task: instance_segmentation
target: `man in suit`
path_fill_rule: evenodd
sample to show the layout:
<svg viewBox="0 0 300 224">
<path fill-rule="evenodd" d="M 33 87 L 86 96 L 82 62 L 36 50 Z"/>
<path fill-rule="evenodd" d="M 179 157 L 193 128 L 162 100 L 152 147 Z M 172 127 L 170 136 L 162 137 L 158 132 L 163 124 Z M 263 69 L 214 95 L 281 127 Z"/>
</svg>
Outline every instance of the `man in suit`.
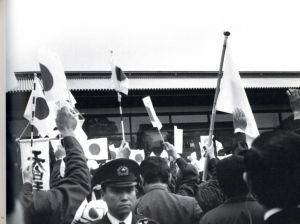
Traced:
<svg viewBox="0 0 300 224">
<path fill-rule="evenodd" d="M 137 214 L 146 216 L 152 218 L 156 220 L 162 224 L 166 224 L 173 223 L 171 224 L 199 223 L 202 213 L 202 211 L 197 202 L 193 197 L 179 195 L 170 192 L 168 188 L 168 184 L 171 178 L 170 169 L 166 160 L 166 159 L 158 157 L 149 157 L 143 161 L 140 166 L 141 172 L 141 178 L 142 184 L 145 194 L 139 200 L 134 211 Z"/>
<path fill-rule="evenodd" d="M 103 192 L 102 198 L 106 202 L 108 209 L 108 213 L 100 220 L 95 221 L 91 223 L 98 224 L 135 224 L 142 223 L 157 224 L 157 222 L 140 215 L 133 214 L 132 211 L 133 206 L 136 202 L 136 190 L 135 186 L 137 185 L 138 177 L 140 173 L 138 163 L 133 160 L 125 158 L 120 158 L 111 161 L 98 168 L 92 180 L 92 185 L 94 186 L 101 183 L 101 188 Z"/>
<path fill-rule="evenodd" d="M 265 223 L 272 224 L 281 224 L 286 223 L 293 224 L 300 223 L 300 149 L 300 136 L 293 132 L 287 131 L 272 131 L 270 132 L 266 132 L 257 137 L 252 144 L 252 149 L 247 152 L 244 156 L 244 160 L 246 168 L 246 172 L 244 174 L 244 178 L 248 185 L 250 190 L 257 196 L 258 200 L 267 210 L 264 216 Z"/>
<path fill-rule="evenodd" d="M 233 223 L 238 224 L 251 223 L 262 224 L 264 211 L 263 207 L 250 195 L 246 185 L 243 180 L 242 176 L 245 169 L 242 156 L 233 155 L 229 157 L 219 161 L 216 168 L 216 174 L 218 182 L 222 191 L 223 191 L 227 198 L 222 204 L 206 213 L 201 220 L 200 224 L 220 224 Z"/>
</svg>

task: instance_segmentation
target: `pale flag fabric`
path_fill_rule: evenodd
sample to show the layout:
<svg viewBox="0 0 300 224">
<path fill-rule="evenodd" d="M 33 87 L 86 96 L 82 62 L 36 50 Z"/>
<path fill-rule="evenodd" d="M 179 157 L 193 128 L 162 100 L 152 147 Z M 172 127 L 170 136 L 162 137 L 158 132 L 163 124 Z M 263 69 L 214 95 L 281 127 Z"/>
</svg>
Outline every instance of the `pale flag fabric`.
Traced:
<svg viewBox="0 0 300 224">
<path fill-rule="evenodd" d="M 106 202 L 101 199 L 97 200 L 91 200 L 89 203 L 86 198 L 79 207 L 75 214 L 74 220 L 73 220 L 71 224 L 88 223 L 104 218 L 102 217 L 107 213 L 108 209 Z M 90 215 L 96 213 L 98 215 Z"/>
<path fill-rule="evenodd" d="M 68 102 L 70 102 L 71 106 L 74 107 L 75 107 L 75 105 L 77 102 L 75 98 L 71 92 L 72 91 L 68 91 L 68 97 L 69 95 L 68 99 L 69 97 Z"/>
<path fill-rule="evenodd" d="M 87 165 L 90 171 L 91 170 L 95 170 L 99 168 L 99 165 L 96 160 L 90 159 L 87 161 Z"/>
<path fill-rule="evenodd" d="M 156 156 L 153 151 L 152 151 L 149 156 L 151 157 L 155 157 Z"/>
<path fill-rule="evenodd" d="M 174 126 L 174 146 L 176 150 L 177 153 L 181 153 L 182 155 L 183 151 L 183 129 L 178 129 L 177 126 Z"/>
<path fill-rule="evenodd" d="M 50 140 L 51 145 L 53 149 L 54 154 L 61 146 L 62 148 L 61 141 L 62 140 L 56 139 L 52 139 L 54 140 Z"/>
<path fill-rule="evenodd" d="M 130 153 L 129 159 L 130 159 L 134 160 L 140 164 L 140 163 L 144 160 L 145 156 L 144 150 L 134 149 L 132 149 L 131 148 Z"/>
<path fill-rule="evenodd" d="M 84 148 L 84 152 L 87 159 L 94 160 L 107 160 L 108 158 L 108 149 L 107 138 L 97 138 L 93 139 L 89 139 L 86 141 L 86 145 Z"/>
<path fill-rule="evenodd" d="M 112 69 L 111 79 L 112 89 L 116 90 L 114 91 L 125 93 L 123 94 L 128 95 L 128 89 L 129 83 L 128 79 L 120 67 L 116 66 L 112 60 L 111 65 L 111 71 Z"/>
<path fill-rule="evenodd" d="M 198 172 L 202 172 L 204 168 L 203 158 L 202 161 L 198 160 L 197 161 L 197 156 L 196 152 L 192 152 L 190 156 L 188 156 L 188 158 L 191 162 L 191 164 L 195 166 L 197 168 Z"/>
<path fill-rule="evenodd" d="M 31 122 L 31 124 L 35 126 L 41 136 L 44 137 L 47 135 L 50 137 L 53 137 L 53 133 L 55 133 L 54 128 L 56 127 L 54 109 L 54 105 L 46 101 L 39 79 L 35 76 L 36 89 L 32 91 L 27 104 L 24 114 L 24 118 L 25 118 Z M 34 115 L 35 115 L 32 120 L 32 110 L 35 110 Z M 35 96 L 35 104 L 33 104 L 33 99 Z"/>
<path fill-rule="evenodd" d="M 21 168 L 23 172 L 27 167 L 27 166 L 32 165 L 33 176 L 35 177 L 33 181 L 33 188 L 41 190 L 49 190 L 50 186 L 49 184 L 50 174 L 49 150 L 49 138 L 41 138 L 37 139 L 34 139 L 32 149 L 31 146 L 31 139 L 24 139 L 20 140 L 21 163 Z"/>
<path fill-rule="evenodd" d="M 259 135 L 259 133 L 254 116 L 251 109 L 246 93 L 244 89 L 243 84 L 238 71 L 234 68 L 234 64 L 231 57 L 230 47 L 231 46 L 227 45 L 224 62 L 224 72 L 223 76 L 221 80 L 220 91 L 217 101 L 216 106 L 216 110 L 221 111 L 228 113 L 232 113 L 236 107 L 242 109 L 245 114 L 247 122 L 247 126 L 245 132 L 247 138 L 247 142 L 250 147 L 252 141 Z"/>
<path fill-rule="evenodd" d="M 116 159 L 117 155 L 119 152 L 119 148 L 115 148 L 114 144 L 110 144 L 112 145 L 109 145 L 109 149 L 111 160 Z"/>
<path fill-rule="evenodd" d="M 149 117 L 151 122 L 153 126 L 154 127 L 158 128 L 160 130 L 162 127 L 162 125 L 156 114 L 156 113 L 152 104 L 151 98 L 148 96 L 143 98 L 143 102 Z"/>
<path fill-rule="evenodd" d="M 85 120 L 83 119 L 79 119 L 78 115 L 77 117 L 76 115 L 75 117 L 77 121 L 77 124 L 74 131 L 74 134 L 76 138 L 80 144 L 82 148 L 86 147 L 87 143 L 87 140 L 88 138 L 85 132 L 82 127 L 83 124 Z"/>
<path fill-rule="evenodd" d="M 167 160 L 169 156 L 168 155 L 168 154 L 166 150 L 163 150 L 160 155 L 161 158 L 167 158 Z"/>
<path fill-rule="evenodd" d="M 45 47 L 40 47 L 38 53 L 39 63 L 42 77 L 45 94 L 46 99 L 49 101 L 59 102 L 64 101 L 69 101 L 70 99 L 69 91 L 67 86 L 67 82 L 63 66 L 60 60 L 58 55 L 49 49 Z"/>
</svg>

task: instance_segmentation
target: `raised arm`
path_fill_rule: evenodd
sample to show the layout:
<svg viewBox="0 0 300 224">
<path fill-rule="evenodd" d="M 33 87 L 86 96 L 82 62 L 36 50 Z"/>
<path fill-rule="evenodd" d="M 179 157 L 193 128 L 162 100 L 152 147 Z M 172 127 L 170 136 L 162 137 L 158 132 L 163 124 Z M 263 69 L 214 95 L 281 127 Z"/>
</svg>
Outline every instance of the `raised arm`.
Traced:
<svg viewBox="0 0 300 224">
<path fill-rule="evenodd" d="M 48 191 L 33 191 L 31 182 L 24 183 L 23 188 L 22 203 L 26 211 L 27 219 L 31 219 L 33 221 L 45 221 L 45 223 L 71 223 L 76 211 L 80 204 L 89 193 L 91 185 L 91 180 L 85 157 L 81 146 L 74 136 L 74 130 L 77 124 L 76 120 L 67 108 L 65 107 L 58 111 L 56 121 L 57 127 L 63 138 L 62 143 L 64 146 L 66 151 L 65 164 L 66 167 L 65 172 L 65 177 L 58 183 L 56 187 Z M 50 220 L 50 222 L 46 222 L 46 221 Z"/>
</svg>

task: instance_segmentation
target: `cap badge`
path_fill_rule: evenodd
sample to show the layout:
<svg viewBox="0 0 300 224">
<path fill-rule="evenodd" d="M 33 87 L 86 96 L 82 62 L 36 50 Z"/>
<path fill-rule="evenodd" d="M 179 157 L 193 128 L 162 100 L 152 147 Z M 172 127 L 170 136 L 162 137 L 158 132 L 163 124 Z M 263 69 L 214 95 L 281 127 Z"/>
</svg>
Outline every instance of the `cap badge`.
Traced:
<svg viewBox="0 0 300 224">
<path fill-rule="evenodd" d="M 128 167 L 124 166 L 119 166 L 121 167 L 118 167 L 117 171 L 117 175 L 120 176 L 128 176 L 129 175 L 129 171 Z"/>
</svg>

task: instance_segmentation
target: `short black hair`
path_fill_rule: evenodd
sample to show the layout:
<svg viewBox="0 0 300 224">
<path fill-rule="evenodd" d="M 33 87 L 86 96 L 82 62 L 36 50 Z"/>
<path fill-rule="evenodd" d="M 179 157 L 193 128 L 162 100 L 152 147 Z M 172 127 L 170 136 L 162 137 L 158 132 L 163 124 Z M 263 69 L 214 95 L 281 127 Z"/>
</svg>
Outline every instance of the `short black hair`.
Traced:
<svg viewBox="0 0 300 224">
<path fill-rule="evenodd" d="M 246 168 L 250 182 L 251 189 L 261 203 L 268 208 L 278 207 L 285 208 L 293 207 L 299 205 L 300 201 L 300 135 L 289 131 L 278 130 L 263 133 L 253 141 L 252 145 L 252 149 L 244 155 Z"/>
<path fill-rule="evenodd" d="M 245 167 L 243 159 L 243 156 L 233 155 L 229 157 L 219 161 L 216 167 L 216 175 L 221 189 L 227 197 L 232 197 L 245 195 L 249 192 L 246 184 L 243 180 L 243 172 L 245 172 Z"/>
<path fill-rule="evenodd" d="M 145 182 L 149 184 L 154 183 L 160 182 L 163 183 L 168 184 L 170 173 L 170 169 L 166 160 L 166 159 L 159 157 L 149 157 L 142 161 L 140 165 L 141 176 L 143 177 Z"/>
</svg>

